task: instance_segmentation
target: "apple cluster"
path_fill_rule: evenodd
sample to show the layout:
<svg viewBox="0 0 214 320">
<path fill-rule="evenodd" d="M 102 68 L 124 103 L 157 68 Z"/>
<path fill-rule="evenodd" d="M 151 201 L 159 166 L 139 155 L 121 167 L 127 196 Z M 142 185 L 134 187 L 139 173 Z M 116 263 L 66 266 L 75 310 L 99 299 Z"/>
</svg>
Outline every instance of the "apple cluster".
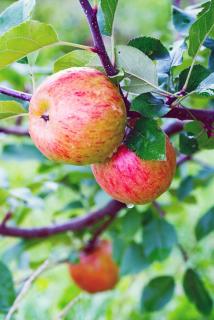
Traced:
<svg viewBox="0 0 214 320">
<path fill-rule="evenodd" d="M 39 150 L 48 158 L 54 161 L 67 163 L 75 165 L 86 165 L 91 164 L 93 173 L 100 186 L 115 199 L 127 204 L 143 204 L 154 200 L 167 190 L 173 178 L 176 166 L 176 158 L 174 149 L 167 136 L 166 141 L 166 160 L 162 161 L 156 160 L 143 160 L 123 144 L 127 119 L 126 108 L 122 97 L 117 86 L 111 82 L 109 78 L 100 71 L 96 69 L 84 67 L 76 67 L 59 72 L 49 77 L 37 88 L 30 101 L 29 118 L 29 131 L 32 139 Z"/>
</svg>

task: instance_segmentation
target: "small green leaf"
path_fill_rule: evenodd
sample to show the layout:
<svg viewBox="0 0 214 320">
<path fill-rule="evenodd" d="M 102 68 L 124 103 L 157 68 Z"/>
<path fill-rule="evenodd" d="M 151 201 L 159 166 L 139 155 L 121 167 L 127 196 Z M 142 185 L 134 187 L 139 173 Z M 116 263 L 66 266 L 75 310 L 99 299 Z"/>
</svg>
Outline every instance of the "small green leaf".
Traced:
<svg viewBox="0 0 214 320">
<path fill-rule="evenodd" d="M 209 76 L 211 72 L 207 69 L 204 67 L 200 65 L 195 65 L 193 68 L 186 90 L 188 92 L 194 91 L 200 84 L 201 82 Z M 178 90 L 181 90 L 185 83 L 187 76 L 189 72 L 190 68 L 187 68 L 180 73 L 179 78 Z"/>
<path fill-rule="evenodd" d="M 4 119 L 8 118 L 12 116 L 17 116 L 21 114 L 26 113 L 26 111 L 21 104 L 15 101 L 0 101 L 0 119 Z"/>
<path fill-rule="evenodd" d="M 74 50 L 69 53 L 61 57 L 55 62 L 54 67 L 54 72 L 58 72 L 58 71 L 73 67 L 93 66 L 101 66 L 101 64 L 99 60 L 97 55 L 95 53 L 83 50 Z"/>
<path fill-rule="evenodd" d="M 199 150 L 197 139 L 190 133 L 186 132 L 182 132 L 180 135 L 179 146 L 180 152 L 187 155 L 190 155 L 194 153 Z"/>
<path fill-rule="evenodd" d="M 36 21 L 30 20 L 19 25 L 11 29 L 4 34 L 0 38 L 0 68 L 3 68 L 12 63 L 24 57 L 30 53 L 40 49 L 54 43 L 58 43 L 58 38 L 56 33 L 50 25 Z"/>
<path fill-rule="evenodd" d="M 199 149 L 214 149 L 214 139 L 211 138 L 213 137 L 208 137 L 207 133 L 204 128 L 202 123 L 198 121 L 192 121 L 189 123 L 185 124 L 184 129 L 189 133 L 197 140 L 197 142 Z"/>
<path fill-rule="evenodd" d="M 143 232 L 143 242 L 145 247 L 145 251 L 144 251 L 146 256 L 150 261 L 157 260 L 161 261 L 167 258 L 171 252 L 174 246 L 177 242 L 177 237 L 176 232 L 173 226 L 162 218 L 153 218 L 149 223 L 145 225 Z"/>
<path fill-rule="evenodd" d="M 198 311 L 205 315 L 209 315 L 211 313 L 213 304 L 212 300 L 200 277 L 196 272 L 196 271 L 190 268 L 186 270 L 183 280 L 183 285 L 185 293 L 189 300 L 197 307 Z"/>
<path fill-rule="evenodd" d="M 109 36 L 111 36 L 113 31 L 113 26 L 115 14 L 118 2 L 118 0 L 100 0 L 100 7 L 98 11 L 98 19 L 100 27 L 102 34 Z"/>
<path fill-rule="evenodd" d="M 148 311 L 150 312 L 157 311 L 163 308 L 171 299 L 174 293 L 175 285 L 174 279 L 170 276 L 158 276 L 160 277 L 153 278 L 146 286 L 143 290 L 141 301 L 141 307 L 142 311 Z"/>
<path fill-rule="evenodd" d="M 161 117 L 167 113 L 169 112 L 170 108 L 165 104 L 164 100 L 156 97 L 150 93 L 145 93 L 147 94 L 142 94 L 135 98 L 132 102 L 131 106 L 131 110 L 134 111 L 138 112 L 143 116 L 147 118 Z"/>
<path fill-rule="evenodd" d="M 135 274 L 140 272 L 144 269 L 149 266 L 150 263 L 149 263 L 144 254 L 144 249 L 142 245 L 133 242 L 129 245 L 125 251 L 121 262 L 120 271 L 121 275 Z"/>
<path fill-rule="evenodd" d="M 214 207 L 212 207 L 200 218 L 195 228 L 195 232 L 197 240 L 200 240 L 206 236 L 210 233 L 214 231 Z"/>
<path fill-rule="evenodd" d="M 15 293 L 13 281 L 11 273 L 7 266 L 1 262 L 0 263 L 0 313 L 7 313 L 13 302 L 15 298 Z"/>
<path fill-rule="evenodd" d="M 205 95 L 206 93 L 209 96 L 213 96 L 214 94 L 214 73 L 212 73 L 200 83 L 196 89 L 196 91 L 197 93 Z"/>
<path fill-rule="evenodd" d="M 138 156 L 144 160 L 165 160 L 166 156 L 165 152 L 166 146 L 165 135 L 163 131 L 159 128 L 157 123 L 155 120 L 145 119 L 139 119 L 136 123 L 135 127 L 130 133 L 126 139 L 125 143 L 129 149 L 133 150 Z"/>
<path fill-rule="evenodd" d="M 139 50 L 135 48 L 130 46 L 121 45 L 116 47 L 116 61 L 119 68 L 123 69 L 125 73 L 130 80 L 128 84 L 122 84 L 123 89 L 132 93 L 139 93 L 137 94 L 148 92 L 154 90 L 158 85 L 157 74 L 156 67 L 153 61 L 147 57 L 144 53 Z"/>
<path fill-rule="evenodd" d="M 193 176 L 190 175 L 186 177 L 181 181 L 179 188 L 177 190 L 176 194 L 179 200 L 182 201 L 186 199 L 184 198 L 187 198 L 194 188 L 195 186 L 195 181 Z"/>
<path fill-rule="evenodd" d="M 173 23 L 175 27 L 175 29 L 179 32 L 183 33 L 187 32 L 194 21 L 195 20 L 194 16 L 193 16 L 177 7 L 173 6 Z"/>
<path fill-rule="evenodd" d="M 8 7 L 0 15 L 0 35 L 4 33 L 10 29 L 11 28 L 18 25 L 27 20 L 30 19 L 33 10 L 36 3 L 36 0 L 19 0 L 14 3 Z"/>
<path fill-rule="evenodd" d="M 214 26 L 214 0 L 209 1 L 209 9 L 199 16 L 199 17 L 192 25 L 190 29 L 189 36 L 189 48 L 188 52 L 190 56 L 194 57 L 198 52 L 205 40 L 212 30 Z"/>
<path fill-rule="evenodd" d="M 165 60 L 170 58 L 169 52 L 168 51 L 163 45 L 159 39 L 157 39 L 149 37 L 137 37 L 139 38 L 135 38 L 129 41 L 128 45 L 134 47 L 138 49 L 148 56 L 150 59 L 155 60 L 160 60 L 164 59 Z"/>
</svg>

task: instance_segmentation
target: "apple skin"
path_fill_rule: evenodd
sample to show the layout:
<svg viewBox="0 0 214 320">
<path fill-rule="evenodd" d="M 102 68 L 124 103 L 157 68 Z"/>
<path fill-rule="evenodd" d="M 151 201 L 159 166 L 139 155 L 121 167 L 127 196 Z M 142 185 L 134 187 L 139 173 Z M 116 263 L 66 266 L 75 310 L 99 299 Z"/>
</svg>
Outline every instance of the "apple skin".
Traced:
<svg viewBox="0 0 214 320">
<path fill-rule="evenodd" d="M 176 167 L 176 156 L 175 151 L 169 140 L 167 136 L 166 143 L 166 161 L 148 160 L 142 160 L 132 151 L 128 149 L 125 145 L 121 145 L 111 159 L 102 164 L 96 164 L 91 167 L 96 180 L 103 190 L 115 199 L 126 204 L 144 204 L 152 201 L 158 197 L 168 189 L 170 185 L 174 175 Z"/>
<path fill-rule="evenodd" d="M 92 249 L 88 252 L 83 251 L 80 255 L 80 261 L 76 264 L 69 264 L 69 271 L 72 278 L 77 285 L 82 289 L 90 293 L 93 293 L 105 291 L 112 289 L 116 284 L 118 280 L 119 274 L 118 268 L 116 264 L 112 258 L 112 252 L 111 243 L 106 240 L 102 240 Z"/>
<path fill-rule="evenodd" d="M 126 109 L 122 98 L 117 87 L 101 72 L 95 69 L 82 67 L 68 69 L 57 73 L 49 77 L 38 88 L 35 92 L 30 102 L 29 115 L 29 130 L 31 138 L 39 150 L 48 158 L 55 161 L 68 163 L 76 165 L 83 165 L 102 162 L 112 155 L 121 142 L 124 136 L 126 121 Z"/>
</svg>

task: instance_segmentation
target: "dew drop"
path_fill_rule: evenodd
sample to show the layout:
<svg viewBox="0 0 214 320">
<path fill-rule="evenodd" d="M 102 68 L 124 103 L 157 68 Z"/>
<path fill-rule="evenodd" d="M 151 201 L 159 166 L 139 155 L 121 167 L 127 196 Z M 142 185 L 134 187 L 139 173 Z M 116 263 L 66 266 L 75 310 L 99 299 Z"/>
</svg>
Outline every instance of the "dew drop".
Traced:
<svg viewBox="0 0 214 320">
<path fill-rule="evenodd" d="M 126 205 L 128 209 L 132 209 L 134 206 L 134 204 L 128 204 Z"/>
</svg>

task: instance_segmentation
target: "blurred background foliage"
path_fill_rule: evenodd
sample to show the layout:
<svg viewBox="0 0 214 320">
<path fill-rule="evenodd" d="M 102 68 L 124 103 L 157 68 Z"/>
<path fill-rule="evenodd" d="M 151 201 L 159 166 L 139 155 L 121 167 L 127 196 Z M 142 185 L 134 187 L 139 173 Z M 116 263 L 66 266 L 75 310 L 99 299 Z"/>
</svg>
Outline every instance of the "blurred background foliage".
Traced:
<svg viewBox="0 0 214 320">
<path fill-rule="evenodd" d="M 185 265 L 178 247 L 166 248 L 162 258 L 156 253 L 148 264 L 127 256 L 127 250 L 133 243 L 142 244 L 142 233 L 141 222 L 151 209 L 150 205 L 124 209 L 105 236 L 114 240 L 114 254 L 121 267 L 122 278 L 114 291 L 91 296 L 82 292 L 70 281 L 66 265 L 58 265 L 40 276 L 26 296 L 16 316 L 16 320 L 51 320 L 72 298 L 79 297 L 66 319 L 91 320 L 193 320 L 214 319 L 214 312 L 209 316 L 202 316 L 183 294 L 182 279 L 187 266 L 194 267 L 201 276 L 212 297 L 214 296 L 214 242 L 213 233 L 197 243 L 194 230 L 198 220 L 213 204 L 214 179 L 212 166 L 214 159 L 213 151 L 200 151 L 195 156 L 196 161 L 188 162 L 178 169 L 170 190 L 158 200 L 167 214 L 166 218 L 175 228 L 178 239 L 189 255 L 189 261 Z M 101 207 L 110 199 L 98 186 L 93 178 L 89 167 L 77 167 L 52 163 L 44 158 L 32 145 L 28 138 L 21 138 L 0 134 L 0 210 L 1 219 L 9 211 L 13 212 L 13 224 L 36 227 L 62 221 L 88 212 Z M 58 260 L 67 257 L 73 249 L 77 249 L 90 237 L 90 230 L 76 234 L 68 233 L 41 240 L 25 240 L 6 238 L 0 238 L 0 259 L 8 265 L 13 274 L 16 287 L 20 288 L 25 278 L 46 259 L 51 256 Z M 171 23 L 171 2 L 167 0 L 121 0 L 119 6 L 116 19 L 116 40 L 120 43 L 127 43 L 129 39 L 141 35 L 157 37 L 168 47 L 179 37 Z M 53 24 L 62 39 L 73 42 L 90 44 L 91 40 L 87 23 L 77 0 L 38 0 L 34 16 L 35 19 Z M 151 314 L 141 310 L 140 298 L 143 288 L 149 280 L 160 275 L 170 275 L 175 278 L 176 286 L 174 297 L 162 310 Z M 24 64 L 16 63 L 0 71 L 0 81 L 2 85 L 32 92 L 31 70 Z M 34 71 L 37 84 L 52 71 L 54 61 L 68 51 L 67 47 L 44 49 L 39 56 Z M 206 98 L 193 97 L 189 102 L 192 107 L 208 107 Z M 0 0 L 0 12 L 14 1 Z M 177 70 L 184 69 L 189 62 L 188 57 Z M 13 119 L 1 122 L 8 126 L 15 123 Z M 178 150 L 178 137 L 173 137 L 173 143 Z M 27 127 L 27 118 L 21 123 Z M 199 58 L 203 61 L 203 55 Z M 145 268 L 141 273 L 137 272 Z"/>
</svg>

